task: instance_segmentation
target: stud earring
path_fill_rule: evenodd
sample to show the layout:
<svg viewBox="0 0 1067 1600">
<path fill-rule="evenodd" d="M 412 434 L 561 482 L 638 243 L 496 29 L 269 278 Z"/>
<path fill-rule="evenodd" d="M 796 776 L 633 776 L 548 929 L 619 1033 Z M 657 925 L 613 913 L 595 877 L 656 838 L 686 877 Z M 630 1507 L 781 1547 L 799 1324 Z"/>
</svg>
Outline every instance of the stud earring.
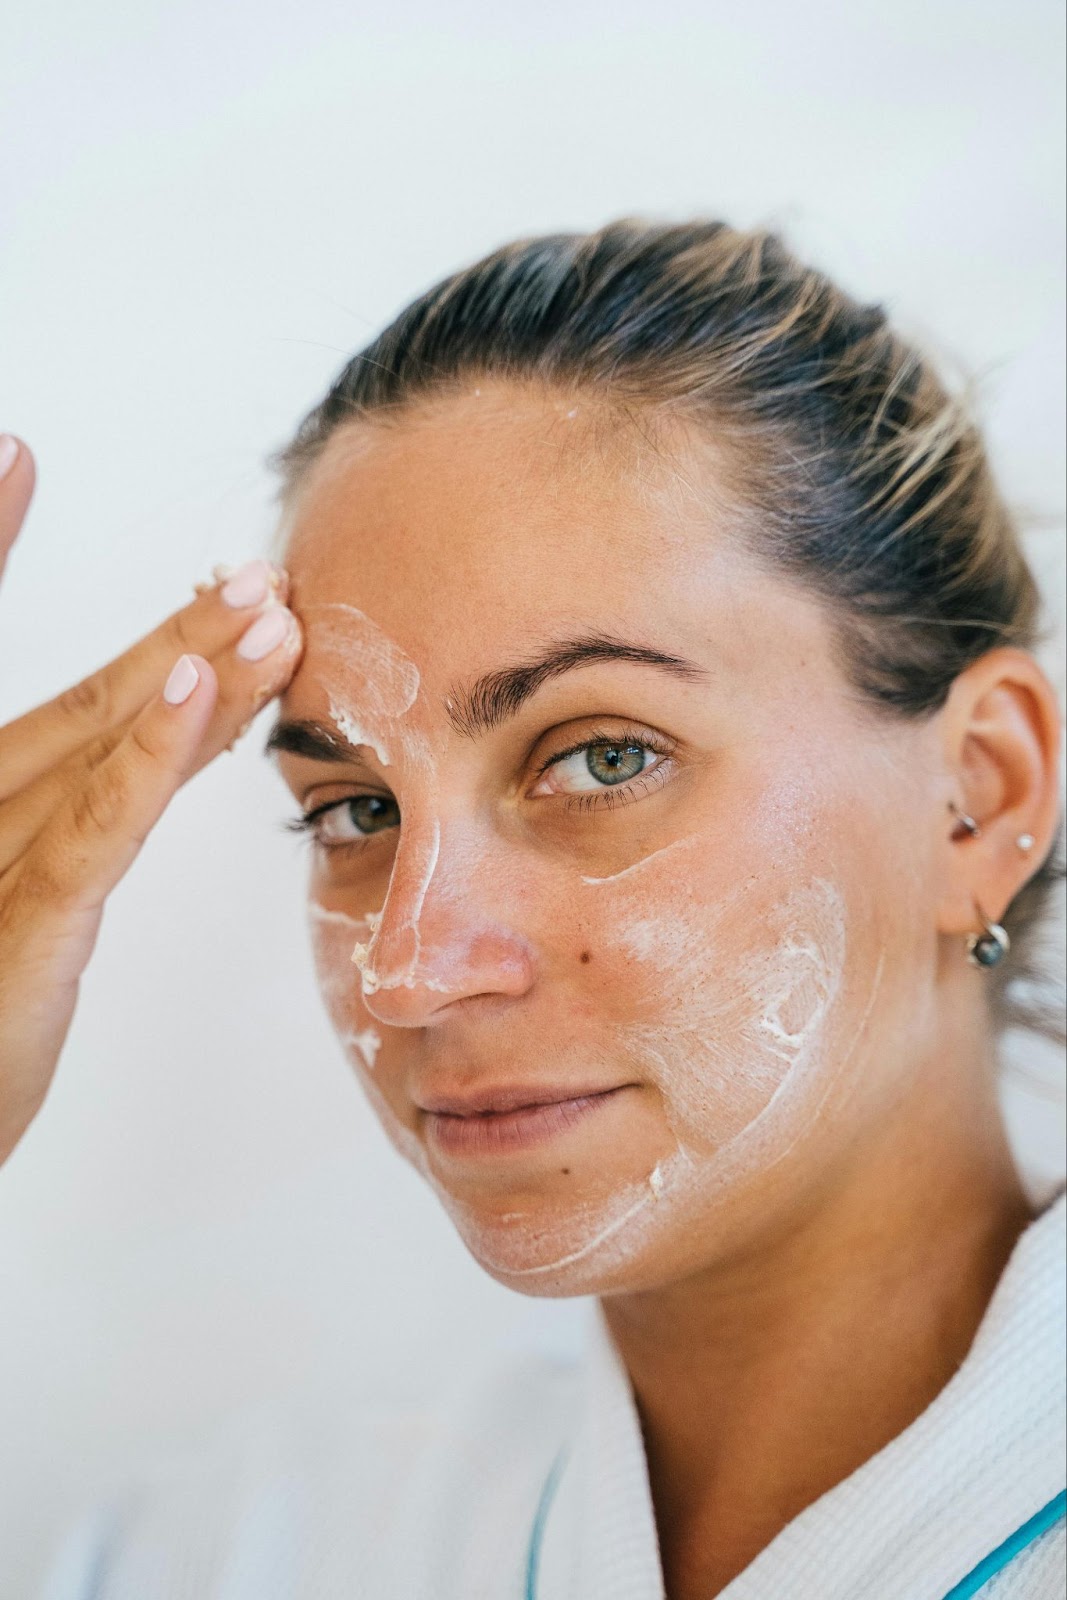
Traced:
<svg viewBox="0 0 1067 1600">
<path fill-rule="evenodd" d="M 981 827 L 973 818 L 956 806 L 954 802 L 948 801 L 948 808 L 957 818 L 962 827 L 973 837 L 978 838 L 981 834 Z"/>
<path fill-rule="evenodd" d="M 1010 938 L 1003 926 L 990 922 L 976 901 L 975 907 L 984 931 L 980 934 L 971 933 L 967 938 L 968 958 L 973 965 L 986 969 L 996 966 L 1010 950 Z"/>
<path fill-rule="evenodd" d="M 1029 833 L 1023 833 L 1016 837 L 1015 843 L 1018 849 L 1025 854 L 1029 853 L 1033 848 L 1035 843 L 1035 839 L 1033 835 Z"/>
</svg>

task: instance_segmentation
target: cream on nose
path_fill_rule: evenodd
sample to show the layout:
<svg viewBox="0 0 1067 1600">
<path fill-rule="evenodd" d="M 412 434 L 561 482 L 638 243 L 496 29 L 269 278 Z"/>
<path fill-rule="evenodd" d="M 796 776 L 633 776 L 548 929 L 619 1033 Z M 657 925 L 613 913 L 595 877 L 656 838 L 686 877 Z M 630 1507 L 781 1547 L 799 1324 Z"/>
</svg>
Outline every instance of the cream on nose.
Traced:
<svg viewBox="0 0 1067 1600">
<path fill-rule="evenodd" d="M 440 828 L 435 819 L 416 834 L 402 835 L 384 904 L 371 940 L 365 947 L 356 945 L 352 960 L 362 969 L 364 996 L 370 995 L 381 988 L 410 987 L 418 975 L 421 962 L 421 922 L 427 893 L 437 865 L 440 851 Z"/>
<path fill-rule="evenodd" d="M 518 997 L 527 991 L 533 979 L 533 961 L 527 943 L 510 930 L 484 926 L 468 928 L 464 934 L 453 928 L 447 943 L 423 941 L 422 957 L 417 967 L 399 979 L 364 986 L 363 1003 L 366 1010 L 382 1024 L 398 1027 L 422 1027 L 440 1021 L 453 1004 L 479 996 Z"/>
<path fill-rule="evenodd" d="M 500 905 L 490 903 L 487 892 L 500 873 L 494 873 L 487 857 L 457 850 L 450 859 L 442 858 L 440 828 L 433 822 L 418 835 L 401 838 L 385 902 L 369 942 L 357 944 L 351 958 L 362 973 L 364 1006 L 380 1021 L 396 1026 L 422 1026 L 455 1001 L 483 994 L 520 996 L 534 979 L 533 950 L 528 940 L 500 917 Z"/>
</svg>

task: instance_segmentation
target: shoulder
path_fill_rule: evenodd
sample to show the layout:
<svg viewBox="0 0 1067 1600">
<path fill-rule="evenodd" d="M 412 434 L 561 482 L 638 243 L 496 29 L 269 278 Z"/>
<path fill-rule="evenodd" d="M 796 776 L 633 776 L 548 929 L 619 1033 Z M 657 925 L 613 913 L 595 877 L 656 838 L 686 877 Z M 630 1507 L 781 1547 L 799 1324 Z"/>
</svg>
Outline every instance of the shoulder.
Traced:
<svg viewBox="0 0 1067 1600">
<path fill-rule="evenodd" d="M 426 1405 L 317 1402 L 298 1411 L 247 1415 L 204 1447 L 147 1472 L 112 1502 L 87 1510 L 61 1544 L 40 1600 L 199 1600 L 222 1592 L 231 1600 L 290 1600 L 294 1594 L 313 1593 L 325 1600 L 384 1600 L 432 1593 L 433 1572 L 470 1567 L 489 1526 L 510 1549 L 542 1477 L 566 1430 L 578 1379 L 575 1367 L 537 1356 L 499 1363 L 487 1374 Z M 477 1502 L 479 1533 L 471 1511 Z"/>
</svg>

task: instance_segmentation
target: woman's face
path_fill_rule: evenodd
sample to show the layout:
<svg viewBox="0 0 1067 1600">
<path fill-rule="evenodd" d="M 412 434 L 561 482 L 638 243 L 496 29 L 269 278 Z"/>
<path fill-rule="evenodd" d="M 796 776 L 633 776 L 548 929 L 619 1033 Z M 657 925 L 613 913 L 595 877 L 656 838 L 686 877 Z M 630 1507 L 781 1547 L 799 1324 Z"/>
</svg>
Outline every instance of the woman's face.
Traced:
<svg viewBox="0 0 1067 1600">
<path fill-rule="evenodd" d="M 797 588 L 762 571 L 727 531 L 728 513 L 706 450 L 655 451 L 641 430 L 574 396 L 486 381 L 380 425 L 354 424 L 336 433 L 304 482 L 289 516 L 287 560 L 307 643 L 275 736 L 285 777 L 312 828 L 311 923 L 323 995 L 352 1064 L 395 1146 L 427 1176 L 474 1256 L 500 1281 L 533 1294 L 601 1293 L 654 1286 L 708 1268 L 762 1231 L 779 1227 L 859 1152 L 933 1028 L 937 949 L 930 794 L 941 767 L 935 724 L 876 721 L 842 676 L 823 611 Z"/>
</svg>

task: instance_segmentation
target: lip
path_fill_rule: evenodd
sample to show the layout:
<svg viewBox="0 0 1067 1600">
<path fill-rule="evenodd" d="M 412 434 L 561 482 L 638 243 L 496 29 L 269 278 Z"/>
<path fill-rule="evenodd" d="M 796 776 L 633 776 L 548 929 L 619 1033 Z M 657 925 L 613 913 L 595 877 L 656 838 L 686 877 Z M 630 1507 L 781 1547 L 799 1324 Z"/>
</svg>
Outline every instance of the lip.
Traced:
<svg viewBox="0 0 1067 1600">
<path fill-rule="evenodd" d="M 445 1154 L 461 1156 L 492 1156 L 529 1148 L 557 1137 L 604 1108 L 630 1084 L 576 1094 L 573 1090 L 547 1099 L 543 1089 L 532 1100 L 530 1089 L 487 1091 L 471 1097 L 449 1097 L 451 1105 L 462 1103 L 466 1109 L 457 1112 L 440 1108 L 443 1097 L 434 1097 L 433 1107 L 425 1106 L 427 1137 Z M 474 1101 L 493 1102 L 492 1108 L 470 1109 Z"/>
<path fill-rule="evenodd" d="M 504 1113 L 578 1100 L 610 1092 L 622 1086 L 584 1083 L 560 1083 L 534 1086 L 519 1084 L 486 1087 L 464 1093 L 426 1093 L 416 1101 L 423 1111 L 461 1117 L 471 1117 L 491 1113 Z"/>
</svg>

